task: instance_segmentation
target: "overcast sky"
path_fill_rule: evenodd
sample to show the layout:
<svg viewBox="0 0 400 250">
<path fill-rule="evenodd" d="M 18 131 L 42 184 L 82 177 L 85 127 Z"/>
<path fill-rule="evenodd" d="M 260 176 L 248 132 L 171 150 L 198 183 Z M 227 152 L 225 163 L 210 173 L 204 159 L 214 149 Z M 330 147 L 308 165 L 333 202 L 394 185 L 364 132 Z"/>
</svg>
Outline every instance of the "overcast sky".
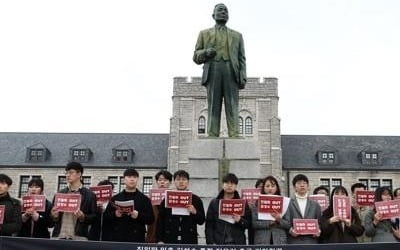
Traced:
<svg viewBox="0 0 400 250">
<path fill-rule="evenodd" d="M 211 16 L 214 5 L 222 1 L 188 0 L 131 1 L 73 0 L 64 1 L 52 0 L 37 0 L 33 1 L 3 0 L 0 4 L 0 132 L 110 132 L 133 133 L 169 133 L 169 119 L 172 114 L 172 85 L 174 76 L 201 76 L 201 67 L 191 62 L 198 31 L 215 25 Z M 387 135 L 400 135 L 400 116 L 398 110 L 400 106 L 400 31 L 400 1 L 391 0 L 225 0 L 230 12 L 229 27 L 242 33 L 245 41 L 248 77 L 277 77 L 279 81 L 279 112 L 282 134 Z"/>
</svg>

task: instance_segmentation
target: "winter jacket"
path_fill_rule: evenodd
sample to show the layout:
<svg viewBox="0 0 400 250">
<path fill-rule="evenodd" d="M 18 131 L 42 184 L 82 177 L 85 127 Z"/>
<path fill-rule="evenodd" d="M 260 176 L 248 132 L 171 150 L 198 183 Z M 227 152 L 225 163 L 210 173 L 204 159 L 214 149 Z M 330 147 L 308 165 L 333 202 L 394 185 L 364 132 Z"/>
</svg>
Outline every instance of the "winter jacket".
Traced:
<svg viewBox="0 0 400 250">
<path fill-rule="evenodd" d="M 54 222 L 51 217 L 50 214 L 52 205 L 50 201 L 46 200 L 46 204 L 45 211 L 43 212 L 38 212 L 39 216 L 38 220 L 34 222 L 31 216 L 26 222 L 22 222 L 22 227 L 19 233 L 18 234 L 19 237 L 23 237 L 44 238 L 50 238 L 50 235 L 49 228 L 52 228 L 54 226 Z M 32 221 L 33 223 L 33 228 L 32 225 Z"/>
<path fill-rule="evenodd" d="M 21 206 L 20 202 L 16 199 L 10 197 L 8 193 L 7 194 L 1 197 L 0 198 L 0 205 L 4 205 L 5 207 L 4 216 L 4 220 L 2 225 L 0 225 L 0 236 L 11 236 L 16 235 L 19 231 L 21 227 L 22 223 L 21 218 Z"/>
</svg>

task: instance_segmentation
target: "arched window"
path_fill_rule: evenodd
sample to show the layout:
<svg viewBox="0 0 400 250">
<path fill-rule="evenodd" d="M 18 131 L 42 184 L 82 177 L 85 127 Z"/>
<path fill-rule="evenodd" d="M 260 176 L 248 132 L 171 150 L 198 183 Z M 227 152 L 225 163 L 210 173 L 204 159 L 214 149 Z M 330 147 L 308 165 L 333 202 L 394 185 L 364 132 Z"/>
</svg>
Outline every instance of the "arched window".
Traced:
<svg viewBox="0 0 400 250">
<path fill-rule="evenodd" d="M 205 134 L 206 128 L 205 118 L 204 116 L 200 116 L 200 117 L 198 121 L 198 134 Z"/>
<path fill-rule="evenodd" d="M 247 117 L 245 120 L 245 134 L 247 135 L 251 135 L 253 132 L 253 125 L 251 117 Z"/>
<path fill-rule="evenodd" d="M 239 134 L 242 135 L 243 133 L 243 118 L 241 117 L 239 117 Z"/>
</svg>

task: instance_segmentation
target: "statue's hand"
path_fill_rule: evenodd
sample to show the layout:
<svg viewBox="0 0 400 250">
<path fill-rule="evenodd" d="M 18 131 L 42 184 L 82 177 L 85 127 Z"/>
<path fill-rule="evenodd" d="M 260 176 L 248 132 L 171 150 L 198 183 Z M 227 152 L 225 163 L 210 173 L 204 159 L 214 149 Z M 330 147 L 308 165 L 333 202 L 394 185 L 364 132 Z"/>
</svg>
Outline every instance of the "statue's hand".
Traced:
<svg viewBox="0 0 400 250">
<path fill-rule="evenodd" d="M 239 87 L 238 85 L 239 89 L 244 89 L 245 87 L 246 82 L 243 82 L 239 83 Z"/>
<path fill-rule="evenodd" d="M 216 50 L 213 48 L 207 48 L 206 51 L 206 57 L 209 58 L 213 58 L 216 54 Z"/>
</svg>

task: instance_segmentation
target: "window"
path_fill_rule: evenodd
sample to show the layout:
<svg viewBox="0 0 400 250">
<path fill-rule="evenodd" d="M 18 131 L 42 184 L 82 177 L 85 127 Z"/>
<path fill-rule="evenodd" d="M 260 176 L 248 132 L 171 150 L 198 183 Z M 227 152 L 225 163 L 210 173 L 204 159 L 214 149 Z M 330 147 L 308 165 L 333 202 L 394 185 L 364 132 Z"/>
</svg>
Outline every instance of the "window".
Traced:
<svg viewBox="0 0 400 250">
<path fill-rule="evenodd" d="M 204 116 L 200 116 L 199 120 L 198 121 L 198 134 L 205 134 L 206 128 L 206 121 Z"/>
<path fill-rule="evenodd" d="M 243 135 L 243 118 L 241 117 L 239 117 L 239 134 L 242 135 Z"/>
<path fill-rule="evenodd" d="M 392 190 L 393 188 L 392 179 L 359 179 L 359 182 L 365 184 L 368 190 L 374 191 L 379 187 L 384 187 L 382 186 L 388 187 Z"/>
<path fill-rule="evenodd" d="M 343 185 L 342 184 L 342 179 L 340 178 L 321 178 L 320 181 L 320 186 L 324 186 L 325 187 L 331 192 L 335 187 Z"/>
<path fill-rule="evenodd" d="M 89 188 L 91 185 L 91 176 L 83 176 L 83 187 Z"/>
<path fill-rule="evenodd" d="M 245 134 L 247 135 L 251 135 L 253 132 L 253 126 L 252 119 L 249 117 L 248 116 L 245 120 Z"/>
<path fill-rule="evenodd" d="M 332 151 L 318 151 L 317 156 L 318 164 L 323 165 L 334 165 L 337 163 L 336 154 L 337 156 L 336 152 Z"/>
<path fill-rule="evenodd" d="M 153 178 L 151 177 L 146 176 L 144 177 L 143 178 L 143 193 L 147 195 L 148 195 L 151 188 L 152 188 L 153 182 Z"/>
<path fill-rule="evenodd" d="M 42 149 L 30 149 L 29 160 L 30 161 L 37 161 L 39 162 L 44 161 L 44 150 Z"/>
<path fill-rule="evenodd" d="M 114 184 L 114 192 L 116 192 L 116 193 L 120 192 L 125 188 L 124 181 L 124 177 L 122 176 L 110 176 L 109 175 L 108 180 Z"/>
<path fill-rule="evenodd" d="M 86 149 L 73 149 L 72 152 L 72 159 L 75 161 L 86 161 L 87 151 Z"/>
<path fill-rule="evenodd" d="M 121 162 L 129 162 L 131 161 L 130 157 L 129 150 L 115 150 L 115 154 L 114 161 Z"/>
<path fill-rule="evenodd" d="M 18 197 L 22 197 L 22 196 L 26 195 L 26 194 L 28 190 L 28 185 L 29 181 L 33 178 L 41 178 L 41 176 L 39 175 L 35 175 L 31 176 L 27 175 L 21 175 L 20 178 L 19 188 Z"/>
<path fill-rule="evenodd" d="M 58 179 L 58 186 L 57 190 L 58 192 L 63 189 L 67 187 L 67 183 L 66 178 L 65 176 L 59 176 Z"/>
<path fill-rule="evenodd" d="M 361 163 L 364 165 L 382 165 L 382 161 L 381 152 L 377 151 L 362 151 L 361 154 Z"/>
<path fill-rule="evenodd" d="M 47 148 L 43 143 L 38 143 L 36 144 L 29 146 L 31 147 L 26 148 L 26 154 L 25 161 L 28 162 L 43 162 L 50 158 L 50 152 Z"/>
</svg>

